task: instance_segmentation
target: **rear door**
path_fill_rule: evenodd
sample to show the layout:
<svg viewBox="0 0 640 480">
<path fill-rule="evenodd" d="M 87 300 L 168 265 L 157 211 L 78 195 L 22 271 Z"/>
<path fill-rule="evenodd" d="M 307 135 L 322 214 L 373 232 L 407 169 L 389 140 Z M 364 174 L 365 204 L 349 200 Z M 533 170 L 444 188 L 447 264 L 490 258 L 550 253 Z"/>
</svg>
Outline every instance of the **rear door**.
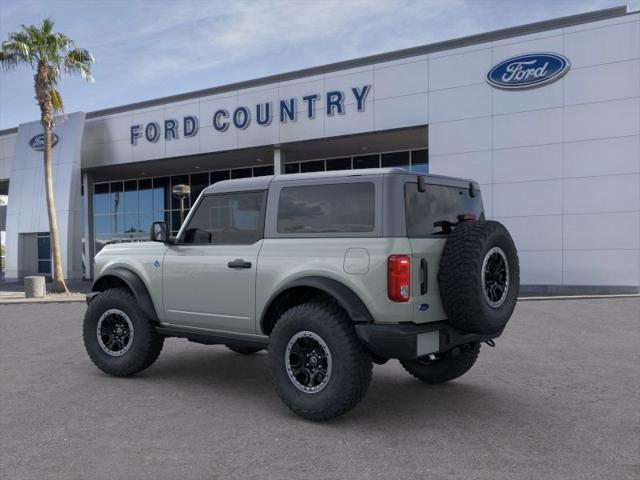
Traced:
<svg viewBox="0 0 640 480">
<path fill-rule="evenodd" d="M 406 182 L 404 189 L 407 233 L 412 249 L 412 283 L 411 287 L 414 306 L 414 322 L 419 323 L 429 320 L 447 319 L 440 300 L 437 276 L 442 250 L 446 241 L 448 229 L 445 222 L 458 223 L 458 215 L 471 214 L 478 219 L 484 218 L 482 201 L 480 191 L 475 189 L 472 192 L 470 183 L 463 187 L 444 184 L 426 184 L 424 193 L 419 191 L 417 182 Z"/>
</svg>

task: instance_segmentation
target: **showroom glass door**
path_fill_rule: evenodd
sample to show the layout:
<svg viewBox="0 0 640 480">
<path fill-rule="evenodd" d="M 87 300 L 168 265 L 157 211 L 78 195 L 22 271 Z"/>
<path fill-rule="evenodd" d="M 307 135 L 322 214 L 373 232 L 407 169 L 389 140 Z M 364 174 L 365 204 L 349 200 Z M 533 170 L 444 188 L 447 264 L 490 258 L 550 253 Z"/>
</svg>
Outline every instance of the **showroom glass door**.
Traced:
<svg viewBox="0 0 640 480">
<path fill-rule="evenodd" d="M 51 276 L 51 249 L 50 232 L 39 232 L 37 235 L 37 269 L 38 273 L 48 276 Z"/>
</svg>

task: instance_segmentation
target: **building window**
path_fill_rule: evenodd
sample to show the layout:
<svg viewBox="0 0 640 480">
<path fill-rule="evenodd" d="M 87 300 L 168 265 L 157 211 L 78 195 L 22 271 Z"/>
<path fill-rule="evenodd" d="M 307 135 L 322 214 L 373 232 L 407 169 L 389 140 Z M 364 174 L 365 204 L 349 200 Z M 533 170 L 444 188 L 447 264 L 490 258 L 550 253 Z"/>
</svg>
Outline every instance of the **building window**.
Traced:
<svg viewBox="0 0 640 480">
<path fill-rule="evenodd" d="M 238 169 L 232 169 L 231 172 L 231 178 L 233 179 L 246 178 L 252 177 L 252 169 L 250 168 L 240 168 Z"/>
<path fill-rule="evenodd" d="M 49 232 L 41 232 L 37 234 L 37 251 L 38 273 L 46 275 L 51 275 L 51 247 L 50 236 Z"/>
<path fill-rule="evenodd" d="M 193 174 L 190 176 L 191 186 L 191 204 L 193 204 L 196 200 L 200 194 L 209 184 L 209 173 L 200 173 L 198 174 Z"/>
<path fill-rule="evenodd" d="M 351 157 L 345 157 L 347 158 L 342 158 L 326 159 L 326 171 L 344 170 L 348 170 L 352 168 L 351 163 Z"/>
<path fill-rule="evenodd" d="M 374 155 L 370 155 L 355 157 L 353 159 L 353 169 L 377 168 L 381 167 L 380 166 L 380 155 L 376 154 Z"/>
<path fill-rule="evenodd" d="M 411 170 L 422 173 L 429 173 L 428 156 L 428 149 L 423 150 L 415 150 L 411 152 Z"/>
<path fill-rule="evenodd" d="M 381 156 L 381 167 L 394 167 L 403 168 L 410 171 L 410 152 L 406 151 L 401 152 L 383 153 Z"/>
<path fill-rule="evenodd" d="M 169 177 L 161 177 L 153 179 L 153 207 L 154 213 L 159 212 L 170 209 L 170 182 Z"/>
<path fill-rule="evenodd" d="M 142 179 L 138 181 L 138 192 L 139 208 L 140 212 L 149 213 L 153 213 L 153 190 L 152 179 Z"/>
<path fill-rule="evenodd" d="M 216 171 L 210 172 L 210 184 L 214 184 L 220 181 L 226 180 L 230 179 L 230 172 L 227 170 L 224 170 L 220 171 Z"/>
<path fill-rule="evenodd" d="M 300 163 L 300 172 L 304 173 L 323 171 L 325 170 L 324 160 L 319 160 L 315 161 L 306 161 Z"/>
<path fill-rule="evenodd" d="M 253 175 L 254 177 L 263 176 L 273 175 L 274 171 L 274 169 L 272 165 L 265 165 L 267 166 L 254 167 L 253 170 Z"/>
<path fill-rule="evenodd" d="M 109 203 L 109 183 L 103 184 L 97 184 L 94 186 L 94 190 L 93 209 L 95 214 L 110 214 Z"/>
<path fill-rule="evenodd" d="M 361 155 L 352 157 L 332 158 L 285 163 L 285 174 L 310 172 L 319 171 L 329 171 L 372 168 L 388 168 L 392 167 L 424 173 L 428 173 L 428 149 L 422 149 L 410 151 L 386 152 L 378 154 Z"/>
<path fill-rule="evenodd" d="M 286 163 L 285 166 L 285 174 L 289 174 L 298 173 L 300 172 L 300 164 L 296 162 L 294 163 Z"/>
</svg>

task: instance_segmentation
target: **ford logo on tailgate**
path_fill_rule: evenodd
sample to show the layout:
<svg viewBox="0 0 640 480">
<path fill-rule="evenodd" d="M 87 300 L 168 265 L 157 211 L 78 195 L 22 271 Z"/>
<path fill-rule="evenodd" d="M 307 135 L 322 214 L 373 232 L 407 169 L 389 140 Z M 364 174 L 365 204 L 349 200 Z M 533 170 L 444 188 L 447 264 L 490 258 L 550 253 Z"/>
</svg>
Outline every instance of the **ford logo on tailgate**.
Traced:
<svg viewBox="0 0 640 480">
<path fill-rule="evenodd" d="M 34 150 L 39 151 L 44 151 L 45 145 L 44 134 L 38 134 L 31 138 L 29 144 Z M 53 132 L 52 134 L 51 144 L 52 148 L 59 142 L 59 137 Z"/>
<path fill-rule="evenodd" d="M 534 53 L 513 57 L 505 60 L 492 68 L 487 75 L 487 79 L 488 83 L 497 88 L 510 90 L 534 88 L 550 83 L 560 78 L 567 73 L 570 67 L 570 63 L 568 59 L 560 54 L 550 53 Z"/>
</svg>

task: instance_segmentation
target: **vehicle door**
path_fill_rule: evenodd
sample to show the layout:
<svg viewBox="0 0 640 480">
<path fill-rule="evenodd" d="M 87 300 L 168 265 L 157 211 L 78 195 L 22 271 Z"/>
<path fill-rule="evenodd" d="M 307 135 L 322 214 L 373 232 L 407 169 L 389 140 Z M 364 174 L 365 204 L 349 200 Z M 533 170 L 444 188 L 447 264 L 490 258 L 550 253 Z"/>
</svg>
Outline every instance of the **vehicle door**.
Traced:
<svg viewBox="0 0 640 480">
<path fill-rule="evenodd" d="M 414 311 L 414 322 L 418 323 L 435 318 L 447 318 L 440 299 L 438 280 L 439 263 L 448 234 L 452 230 L 448 224 L 455 225 L 459 220 L 459 215 L 470 215 L 478 219 L 484 219 L 482 200 L 480 190 L 470 190 L 470 183 L 466 186 L 455 186 L 434 178 L 421 190 L 416 182 L 407 182 L 404 187 L 406 228 L 412 251 L 411 269 L 412 275 L 411 295 L 416 307 Z"/>
<path fill-rule="evenodd" d="M 169 324 L 219 331 L 232 331 L 238 333 L 255 333 L 255 289 L 257 260 L 263 239 L 266 190 L 213 194 L 202 197 L 180 232 L 176 242 L 168 248 L 163 265 L 163 295 L 165 318 Z"/>
</svg>

